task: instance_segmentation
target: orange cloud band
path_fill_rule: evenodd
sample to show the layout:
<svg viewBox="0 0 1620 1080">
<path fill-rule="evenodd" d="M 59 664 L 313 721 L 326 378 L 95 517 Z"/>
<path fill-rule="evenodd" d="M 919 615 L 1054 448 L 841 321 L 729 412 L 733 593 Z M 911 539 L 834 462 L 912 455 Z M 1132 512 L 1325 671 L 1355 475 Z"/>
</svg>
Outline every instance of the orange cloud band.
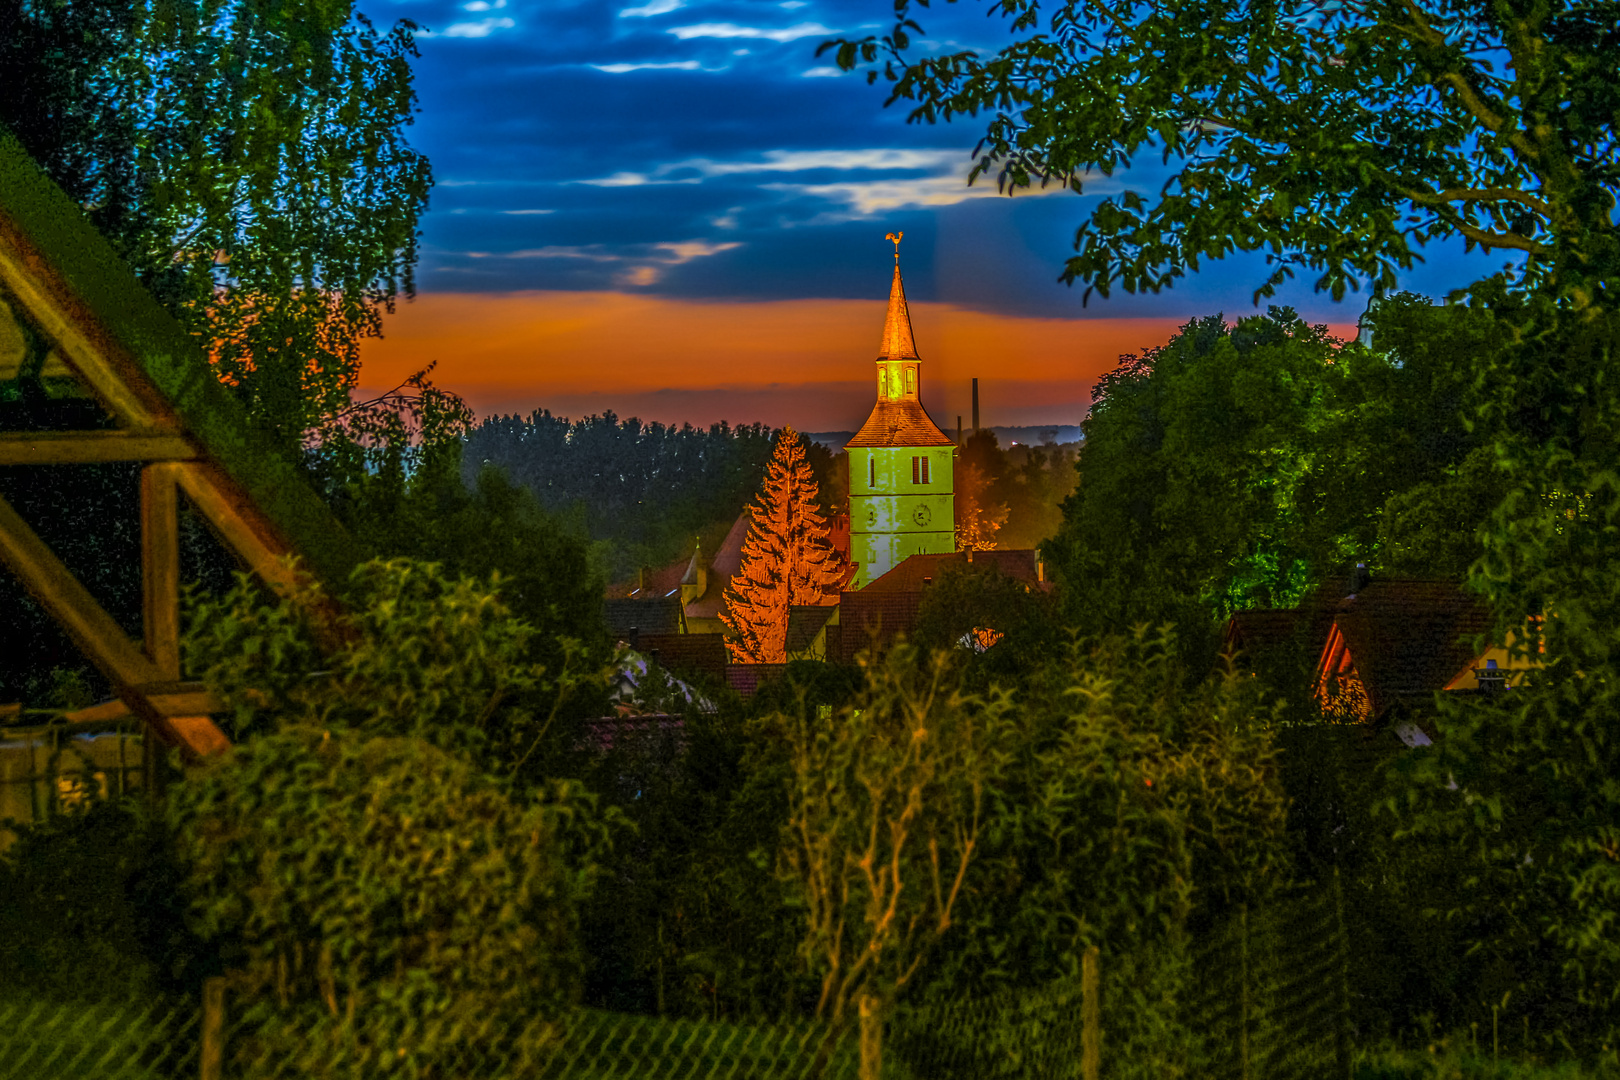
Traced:
<svg viewBox="0 0 1620 1080">
<path fill-rule="evenodd" d="M 435 360 L 437 383 L 464 396 L 481 414 L 527 412 L 540 407 L 570 417 L 606 410 L 671 423 L 762 422 L 814 431 L 856 429 L 870 411 L 873 395 L 872 373 L 885 306 L 884 300 L 691 301 L 609 292 L 535 292 L 497 294 L 430 293 L 404 304 L 385 323 L 386 338 L 364 345 L 362 380 L 368 389 L 387 388 Z M 1184 319 L 1049 319 L 994 315 L 941 304 L 912 303 L 911 315 L 923 364 L 924 402 L 942 428 L 954 429 L 956 414 L 968 415 L 970 379 L 980 378 L 982 424 L 1078 424 L 1089 401 L 1090 385 L 1122 355 L 1164 343 Z"/>
</svg>

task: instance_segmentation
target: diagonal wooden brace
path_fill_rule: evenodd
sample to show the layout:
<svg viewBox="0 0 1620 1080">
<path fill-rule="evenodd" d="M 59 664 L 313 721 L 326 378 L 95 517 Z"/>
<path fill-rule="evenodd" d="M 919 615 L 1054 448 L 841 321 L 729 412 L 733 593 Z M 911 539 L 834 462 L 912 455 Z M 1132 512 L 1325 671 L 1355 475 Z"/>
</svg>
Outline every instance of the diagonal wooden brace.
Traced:
<svg viewBox="0 0 1620 1080">
<path fill-rule="evenodd" d="M 112 683 L 119 698 L 167 744 L 179 746 L 189 759 L 200 760 L 228 749 L 229 741 L 208 715 L 193 714 L 192 709 L 207 702 L 201 698 L 173 701 L 177 684 L 130 638 L 4 498 L 0 496 L 0 560 L 10 568 L 87 657 Z"/>
</svg>

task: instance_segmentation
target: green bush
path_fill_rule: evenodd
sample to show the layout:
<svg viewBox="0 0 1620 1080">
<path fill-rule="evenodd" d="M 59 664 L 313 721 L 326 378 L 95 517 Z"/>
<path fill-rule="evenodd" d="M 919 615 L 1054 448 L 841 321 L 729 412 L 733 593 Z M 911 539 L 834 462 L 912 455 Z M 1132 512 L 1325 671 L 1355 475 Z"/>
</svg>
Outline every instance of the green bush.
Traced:
<svg viewBox="0 0 1620 1080">
<path fill-rule="evenodd" d="M 606 831 L 592 798 L 575 784 L 559 782 L 529 799 L 516 798 L 465 761 L 422 740 L 298 724 L 237 746 L 172 789 L 169 810 L 186 864 L 194 925 L 201 936 L 219 945 L 231 968 L 237 993 L 265 1020 L 309 1004 L 339 1023 L 324 1030 L 370 1061 L 385 1052 L 424 1066 L 466 1050 L 457 1042 L 477 1023 L 558 1015 L 577 998 L 583 961 L 577 938 L 577 906 L 590 887 Z M 289 1038 L 288 1051 L 321 1057 L 320 1040 L 299 1041 L 295 1025 L 265 1024 L 257 1041 Z"/>
</svg>

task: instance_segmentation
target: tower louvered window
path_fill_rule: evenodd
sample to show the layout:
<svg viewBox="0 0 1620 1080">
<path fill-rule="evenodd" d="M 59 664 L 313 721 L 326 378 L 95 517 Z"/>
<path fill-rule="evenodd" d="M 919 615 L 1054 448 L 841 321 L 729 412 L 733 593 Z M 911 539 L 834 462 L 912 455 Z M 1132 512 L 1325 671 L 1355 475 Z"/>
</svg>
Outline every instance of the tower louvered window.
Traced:
<svg viewBox="0 0 1620 1080">
<path fill-rule="evenodd" d="M 929 459 L 925 456 L 913 457 L 913 484 L 929 484 Z"/>
<path fill-rule="evenodd" d="M 875 456 L 868 456 L 869 472 L 869 487 L 876 488 L 876 460 Z"/>
</svg>

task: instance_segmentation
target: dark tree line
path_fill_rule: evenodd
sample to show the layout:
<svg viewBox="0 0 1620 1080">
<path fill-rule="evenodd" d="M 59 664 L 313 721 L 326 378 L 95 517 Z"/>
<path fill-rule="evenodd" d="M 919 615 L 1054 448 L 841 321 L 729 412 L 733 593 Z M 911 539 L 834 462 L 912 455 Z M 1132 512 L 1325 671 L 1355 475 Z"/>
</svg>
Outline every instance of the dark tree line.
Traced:
<svg viewBox="0 0 1620 1080">
<path fill-rule="evenodd" d="M 463 453 L 463 473 L 469 480 L 487 465 L 502 469 L 512 482 L 533 492 L 544 508 L 555 513 L 577 515 L 591 539 L 607 542 L 611 571 L 620 575 L 669 561 L 690 550 L 693 538 L 701 535 L 710 553 L 757 489 L 776 436 L 769 426 L 716 424 L 706 429 L 622 419 L 612 412 L 571 421 L 542 409 L 525 418 L 510 416 L 486 419 L 468 434 Z"/>
</svg>

